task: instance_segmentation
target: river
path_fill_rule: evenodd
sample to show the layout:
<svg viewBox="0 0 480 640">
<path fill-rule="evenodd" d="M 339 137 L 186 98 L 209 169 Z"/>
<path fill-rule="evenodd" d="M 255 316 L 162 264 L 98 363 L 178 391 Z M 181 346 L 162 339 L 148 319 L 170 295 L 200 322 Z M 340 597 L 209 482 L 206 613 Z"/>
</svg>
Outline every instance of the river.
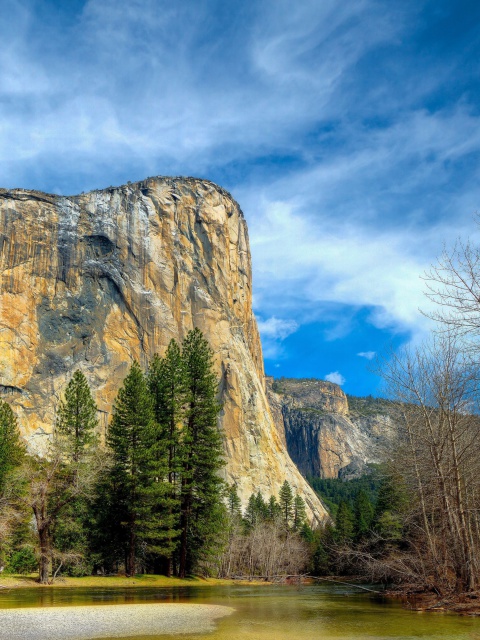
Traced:
<svg viewBox="0 0 480 640">
<path fill-rule="evenodd" d="M 151 588 L 146 587 L 89 589 L 49 588 L 16 589 L 0 592 L 0 608 L 39 607 L 112 604 L 166 602 L 182 602 L 226 605 L 235 609 L 233 614 L 218 621 L 215 632 L 207 634 L 181 635 L 182 640 L 289 640 L 407 640 L 419 638 L 435 640 L 480 640 L 480 619 L 439 612 L 422 613 L 404 610 L 399 602 L 379 599 L 356 589 L 330 585 L 300 587 L 288 586 L 258 586 Z M 165 640 L 178 640 L 179 636 L 156 636 Z M 146 640 L 145 636 L 129 636 L 127 640 Z"/>
</svg>

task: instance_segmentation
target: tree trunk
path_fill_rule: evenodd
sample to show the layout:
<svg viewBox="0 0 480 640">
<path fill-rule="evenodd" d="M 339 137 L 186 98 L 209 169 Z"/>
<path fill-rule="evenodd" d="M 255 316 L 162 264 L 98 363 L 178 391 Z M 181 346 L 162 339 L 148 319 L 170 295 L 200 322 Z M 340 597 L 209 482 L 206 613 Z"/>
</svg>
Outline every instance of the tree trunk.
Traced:
<svg viewBox="0 0 480 640">
<path fill-rule="evenodd" d="M 181 513 L 181 528 L 180 551 L 180 555 L 179 578 L 185 578 L 187 573 L 187 556 L 188 534 L 188 530 L 190 517 L 191 501 L 191 490 L 189 486 L 187 494 L 183 497 L 183 503 Z"/>
<path fill-rule="evenodd" d="M 133 518 L 130 523 L 129 532 L 129 545 L 126 558 L 126 577 L 134 577 L 136 569 L 136 538 L 135 519 Z"/>
<path fill-rule="evenodd" d="M 40 584 L 48 584 L 49 582 L 50 549 L 50 543 L 48 527 L 46 527 L 38 530 L 40 545 L 39 574 L 39 580 Z"/>
</svg>

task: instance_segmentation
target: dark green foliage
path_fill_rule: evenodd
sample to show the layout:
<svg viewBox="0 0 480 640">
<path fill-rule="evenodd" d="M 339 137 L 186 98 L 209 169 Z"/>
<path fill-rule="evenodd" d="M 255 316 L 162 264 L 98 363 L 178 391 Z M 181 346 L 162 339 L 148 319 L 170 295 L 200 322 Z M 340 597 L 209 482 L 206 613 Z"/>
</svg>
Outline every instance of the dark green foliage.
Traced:
<svg viewBox="0 0 480 640">
<path fill-rule="evenodd" d="M 401 478 L 396 478 L 386 475 L 382 480 L 378 492 L 378 498 L 375 507 L 373 519 L 373 525 L 378 534 L 386 540 L 393 541 L 399 541 L 402 539 L 403 527 L 403 517 L 408 500 L 406 489 Z"/>
<path fill-rule="evenodd" d="M 182 358 L 185 375 L 186 404 L 180 454 L 181 466 L 181 516 L 180 523 L 181 531 L 179 576 L 184 577 L 193 570 L 202 552 L 206 538 L 206 529 L 209 525 L 209 514 L 213 513 L 221 502 L 222 482 L 217 473 L 224 464 L 222 438 L 217 426 L 217 418 L 220 408 L 216 398 L 218 385 L 213 369 L 213 354 L 207 342 L 198 328 L 188 333 L 182 347 Z M 215 522 L 210 525 L 215 528 Z"/>
<path fill-rule="evenodd" d="M 7 476 L 13 469 L 21 463 L 25 452 L 23 444 L 21 443 L 17 420 L 10 406 L 7 402 L 0 400 L 0 495 L 4 489 Z"/>
<path fill-rule="evenodd" d="M 284 524 L 285 527 L 288 528 L 293 518 L 294 510 L 294 498 L 292 490 L 290 485 L 287 480 L 285 480 L 280 490 L 279 495 L 279 503 Z"/>
<path fill-rule="evenodd" d="M 280 517 L 281 517 L 281 508 L 275 496 L 271 495 L 269 500 L 268 503 L 268 518 L 273 521 Z"/>
<path fill-rule="evenodd" d="M 336 478 L 318 478 L 308 477 L 308 482 L 316 492 L 330 511 L 333 518 L 335 516 L 338 506 L 341 501 L 346 501 L 353 510 L 356 497 L 359 491 L 363 490 L 373 506 L 376 502 L 379 486 L 384 473 L 380 466 L 371 464 L 367 473 L 358 478 L 347 480 Z"/>
<path fill-rule="evenodd" d="M 111 504 L 115 511 L 110 515 L 119 528 L 120 537 L 125 554 L 126 575 L 134 575 L 136 570 L 136 558 L 139 536 L 140 512 L 145 519 L 145 486 L 148 482 L 147 453 L 151 445 L 154 420 L 153 402 L 146 383 L 145 377 L 137 362 L 134 362 L 119 392 L 115 403 L 107 440 L 112 456 L 112 465 L 110 475 L 110 490 L 112 494 Z"/>
<path fill-rule="evenodd" d="M 354 531 L 354 516 L 352 511 L 347 502 L 341 501 L 338 508 L 335 520 L 335 540 L 342 543 L 350 541 L 353 539 Z"/>
<path fill-rule="evenodd" d="M 82 467 L 89 466 L 98 445 L 97 430 L 98 426 L 97 409 L 86 378 L 78 369 L 73 375 L 65 390 L 65 395 L 58 408 L 55 429 L 55 444 L 64 465 L 64 472 L 71 475 L 73 484 L 78 484 L 82 471 Z M 89 553 L 90 507 L 88 499 L 80 493 L 66 503 L 58 517 L 53 520 L 50 528 L 55 551 L 59 557 L 57 564 L 62 563 L 63 572 L 75 576 L 85 575 L 91 572 L 91 565 L 88 559 Z"/>
<path fill-rule="evenodd" d="M 171 574 L 173 557 L 178 545 L 179 527 L 181 454 L 180 443 L 180 436 L 186 398 L 186 379 L 180 348 L 173 339 L 169 344 L 164 358 L 155 355 L 150 363 L 147 376 L 148 388 L 152 398 L 155 421 L 147 452 L 150 480 L 147 491 L 150 495 L 147 501 L 147 508 L 150 512 L 145 519 L 145 533 L 143 537 L 147 542 L 155 564 L 160 564 L 167 575 Z"/>
<path fill-rule="evenodd" d="M 233 484 L 228 487 L 227 492 L 227 507 L 229 515 L 232 520 L 240 520 L 241 516 L 241 502 L 237 492 L 237 488 L 235 484 Z"/>
<path fill-rule="evenodd" d="M 374 507 L 367 493 L 364 489 L 360 489 L 356 495 L 354 505 L 354 519 L 355 535 L 357 539 L 363 538 L 370 532 L 374 516 Z"/>
<path fill-rule="evenodd" d="M 58 410 L 55 431 L 56 437 L 62 440 L 62 450 L 67 460 L 76 463 L 80 462 L 88 452 L 89 448 L 96 444 L 97 440 L 96 430 L 98 426 L 97 409 L 86 378 L 82 372 L 77 370 L 66 387 L 65 398 L 60 403 Z"/>
<path fill-rule="evenodd" d="M 247 531 L 252 529 L 257 523 L 266 521 L 267 520 L 273 520 L 280 515 L 279 507 L 275 497 L 271 495 L 268 504 L 264 499 L 260 491 L 256 494 L 252 494 L 249 499 L 244 516 L 244 524 Z"/>
<path fill-rule="evenodd" d="M 302 497 L 297 494 L 295 496 L 293 510 L 293 528 L 297 531 L 301 530 L 306 520 L 306 508 L 305 503 Z"/>
<path fill-rule="evenodd" d="M 257 502 L 255 494 L 251 494 L 244 514 L 244 519 L 245 525 L 247 530 L 253 528 L 259 519 L 259 516 L 257 508 Z"/>
<path fill-rule="evenodd" d="M 7 573 L 24 574 L 34 573 L 38 566 L 38 560 L 31 546 L 24 546 L 15 551 L 10 556 L 6 568 Z"/>
</svg>

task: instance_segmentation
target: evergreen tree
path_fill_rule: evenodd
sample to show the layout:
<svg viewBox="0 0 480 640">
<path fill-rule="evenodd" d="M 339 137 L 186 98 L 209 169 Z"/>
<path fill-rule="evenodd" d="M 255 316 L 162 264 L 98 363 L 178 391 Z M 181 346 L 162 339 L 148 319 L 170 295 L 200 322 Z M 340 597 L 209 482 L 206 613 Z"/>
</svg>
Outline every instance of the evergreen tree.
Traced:
<svg viewBox="0 0 480 640">
<path fill-rule="evenodd" d="M 241 502 L 237 492 L 237 488 L 235 484 L 229 486 L 227 493 L 227 503 L 228 513 L 232 521 L 233 520 L 239 520 L 241 517 Z"/>
<path fill-rule="evenodd" d="M 57 414 L 57 420 L 55 428 L 55 436 L 62 441 L 62 450 L 68 461 L 76 464 L 82 462 L 89 449 L 97 443 L 96 430 L 98 426 L 97 408 L 91 393 L 86 377 L 80 370 L 76 370 L 66 388 L 65 397 L 60 403 Z"/>
<path fill-rule="evenodd" d="M 9 404 L 0 399 L 0 568 L 3 568 L 8 556 L 15 551 L 15 542 L 21 529 L 25 529 L 25 524 L 28 520 L 19 498 L 23 490 L 23 482 L 20 475 L 14 473 L 15 468 L 19 467 L 25 457 L 25 449 L 21 441 L 16 418 Z"/>
<path fill-rule="evenodd" d="M 259 489 L 255 497 L 255 505 L 258 517 L 258 519 L 262 521 L 267 519 L 269 515 L 269 510 L 268 505 L 265 501 Z"/>
<path fill-rule="evenodd" d="M 71 475 L 73 484 L 78 484 L 81 474 L 95 469 L 94 457 L 98 443 L 98 437 L 96 432 L 98 427 L 97 408 L 91 393 L 86 377 L 80 370 L 76 370 L 66 388 L 64 398 L 59 405 L 54 433 L 55 437 L 55 445 L 64 464 L 64 472 Z M 89 554 L 90 506 L 85 496 L 79 493 L 75 498 L 71 498 L 52 523 L 52 536 L 55 549 L 62 554 L 66 571 L 74 576 L 91 572 L 91 566 L 86 558 Z"/>
<path fill-rule="evenodd" d="M 377 500 L 375 507 L 373 521 L 373 525 L 375 529 L 384 539 L 392 541 L 400 540 L 402 536 L 403 522 L 403 514 L 407 500 L 405 490 L 401 479 L 389 476 L 385 476 L 382 480 L 379 487 Z"/>
<path fill-rule="evenodd" d="M 122 387 L 119 391 L 114 406 L 112 419 L 109 430 L 107 441 L 112 454 L 112 461 L 110 489 L 112 493 L 111 503 L 114 509 L 111 515 L 119 529 L 125 555 L 125 570 L 127 576 L 134 576 L 136 569 L 136 557 L 139 534 L 140 513 L 143 519 L 143 526 L 146 527 L 145 519 L 148 515 L 145 511 L 145 491 L 148 459 L 147 452 L 151 442 L 154 419 L 153 404 L 144 375 L 138 363 L 134 361 Z"/>
<path fill-rule="evenodd" d="M 247 506 L 245 510 L 244 518 L 245 528 L 248 531 L 253 529 L 258 520 L 258 515 L 256 495 L 252 493 L 249 498 Z"/>
<path fill-rule="evenodd" d="M 306 521 L 306 508 L 305 503 L 302 497 L 297 494 L 295 496 L 294 502 L 293 526 L 295 531 L 301 530 Z"/>
<path fill-rule="evenodd" d="M 347 502 L 341 501 L 338 507 L 335 523 L 335 531 L 334 536 L 337 542 L 347 542 L 353 538 L 354 530 L 354 524 L 353 526 L 354 519 L 352 511 Z"/>
<path fill-rule="evenodd" d="M 268 520 L 274 521 L 281 516 L 281 508 L 275 496 L 271 495 L 268 504 Z"/>
<path fill-rule="evenodd" d="M 285 480 L 280 490 L 279 497 L 279 503 L 285 528 L 288 528 L 293 517 L 294 509 L 294 498 L 292 490 L 290 485 L 287 480 Z"/>
<path fill-rule="evenodd" d="M 186 408 L 185 421 L 182 432 L 181 455 L 182 478 L 181 491 L 181 520 L 180 561 L 179 576 L 184 577 L 191 572 L 202 551 L 207 535 L 209 513 L 214 513 L 221 501 L 222 482 L 217 473 L 224 464 L 223 455 L 222 439 L 217 427 L 217 418 L 220 408 L 216 398 L 218 382 L 213 370 L 213 353 L 199 328 L 189 332 L 183 344 L 182 357 L 185 374 L 186 390 Z"/>
<path fill-rule="evenodd" d="M 25 452 L 25 448 L 21 442 L 20 435 L 16 418 L 10 406 L 7 402 L 0 400 L 0 495 L 3 491 L 8 473 L 21 463 Z"/>
<path fill-rule="evenodd" d="M 369 499 L 367 493 L 361 488 L 356 495 L 354 506 L 355 526 L 355 536 L 359 539 L 365 537 L 371 529 L 374 515 L 374 509 L 373 505 Z"/>
<path fill-rule="evenodd" d="M 149 390 L 152 397 L 155 416 L 155 432 L 152 444 L 155 450 L 153 457 L 158 468 L 155 477 L 165 477 L 166 482 L 156 482 L 152 489 L 156 494 L 155 509 L 157 513 L 156 524 L 151 530 L 151 534 L 155 533 L 157 540 L 155 551 L 163 560 L 163 571 L 167 576 L 171 575 L 173 556 L 178 544 L 180 491 L 179 483 L 180 465 L 179 453 L 180 429 L 184 413 L 183 405 L 186 401 L 186 384 L 183 362 L 178 344 L 173 339 L 169 344 L 164 358 L 155 355 L 150 364 L 147 379 Z"/>
</svg>

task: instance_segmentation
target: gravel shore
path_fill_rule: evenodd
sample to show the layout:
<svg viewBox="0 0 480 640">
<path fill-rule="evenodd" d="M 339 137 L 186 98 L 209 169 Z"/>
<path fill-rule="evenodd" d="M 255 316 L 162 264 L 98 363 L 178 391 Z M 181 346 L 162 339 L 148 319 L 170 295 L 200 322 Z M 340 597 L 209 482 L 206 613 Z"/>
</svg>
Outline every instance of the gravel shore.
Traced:
<svg viewBox="0 0 480 640">
<path fill-rule="evenodd" d="M 5 609 L 0 610 L 0 640 L 83 640 L 135 636 L 151 636 L 165 634 L 206 633 L 215 629 L 215 620 L 232 613 L 235 609 L 217 605 L 164 603 L 156 604 L 111 605 L 45 608 Z"/>
</svg>

